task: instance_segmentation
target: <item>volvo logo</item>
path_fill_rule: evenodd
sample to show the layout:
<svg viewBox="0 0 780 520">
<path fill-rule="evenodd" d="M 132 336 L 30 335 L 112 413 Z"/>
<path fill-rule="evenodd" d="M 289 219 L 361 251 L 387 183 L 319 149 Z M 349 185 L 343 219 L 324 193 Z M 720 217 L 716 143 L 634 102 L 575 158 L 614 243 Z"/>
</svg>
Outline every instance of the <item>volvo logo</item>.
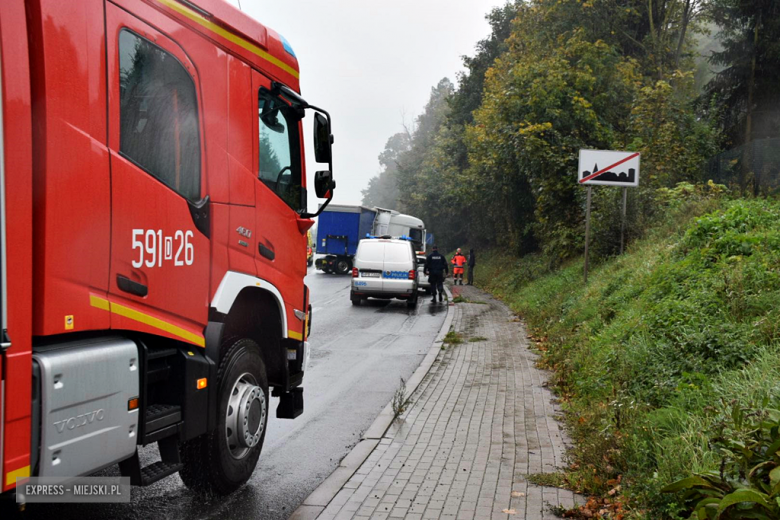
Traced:
<svg viewBox="0 0 780 520">
<path fill-rule="evenodd" d="M 252 235 L 252 231 L 242 226 L 241 226 L 236 229 L 236 230 L 239 234 L 247 238 L 251 238 Z"/>
<path fill-rule="evenodd" d="M 63 433 L 65 429 L 72 430 L 104 419 L 105 413 L 104 409 L 100 409 L 75 416 L 64 420 L 54 422 L 54 425 L 58 433 Z"/>
</svg>

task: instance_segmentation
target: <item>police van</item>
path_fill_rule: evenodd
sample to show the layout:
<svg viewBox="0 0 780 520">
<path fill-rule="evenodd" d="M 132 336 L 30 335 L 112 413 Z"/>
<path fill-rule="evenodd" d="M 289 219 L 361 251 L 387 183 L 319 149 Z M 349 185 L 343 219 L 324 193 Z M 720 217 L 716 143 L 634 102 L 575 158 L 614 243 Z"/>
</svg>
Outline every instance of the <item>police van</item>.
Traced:
<svg viewBox="0 0 780 520">
<path fill-rule="evenodd" d="M 417 274 L 418 262 L 412 241 L 405 238 L 395 238 L 385 236 L 378 238 L 367 238 L 359 241 L 353 264 L 350 298 L 353 305 L 359 305 L 368 298 L 405 300 L 409 308 L 414 308 L 418 301 L 418 278 Z"/>
</svg>

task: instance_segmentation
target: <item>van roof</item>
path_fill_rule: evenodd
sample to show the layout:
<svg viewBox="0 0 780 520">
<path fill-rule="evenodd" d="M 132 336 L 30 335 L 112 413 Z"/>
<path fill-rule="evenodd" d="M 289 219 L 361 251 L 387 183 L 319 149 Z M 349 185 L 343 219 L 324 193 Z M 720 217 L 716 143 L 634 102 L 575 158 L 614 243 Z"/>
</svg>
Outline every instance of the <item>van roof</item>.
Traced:
<svg viewBox="0 0 780 520">
<path fill-rule="evenodd" d="M 281 35 L 263 25 L 224 0 L 145 0 L 159 9 L 174 17 L 238 57 L 300 93 L 299 72 L 299 65 L 293 49 Z"/>
<path fill-rule="evenodd" d="M 380 238 L 365 238 L 360 240 L 360 242 L 379 242 L 396 243 L 410 245 L 411 243 L 410 241 L 405 239 L 391 238 Z"/>
</svg>

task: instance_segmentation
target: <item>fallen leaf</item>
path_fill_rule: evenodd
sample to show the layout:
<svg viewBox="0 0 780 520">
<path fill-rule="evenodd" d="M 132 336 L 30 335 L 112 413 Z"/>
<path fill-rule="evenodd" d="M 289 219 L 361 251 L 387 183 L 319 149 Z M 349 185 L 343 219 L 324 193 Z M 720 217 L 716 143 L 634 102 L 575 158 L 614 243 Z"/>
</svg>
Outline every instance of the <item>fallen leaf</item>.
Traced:
<svg viewBox="0 0 780 520">
<path fill-rule="evenodd" d="M 505 509 L 501 511 L 504 512 L 502 513 L 513 515 L 517 514 L 516 510 L 514 509 Z"/>
<path fill-rule="evenodd" d="M 516 491 L 511 493 L 512 497 L 524 497 L 525 495 L 526 494 L 522 492 L 518 492 Z"/>
</svg>

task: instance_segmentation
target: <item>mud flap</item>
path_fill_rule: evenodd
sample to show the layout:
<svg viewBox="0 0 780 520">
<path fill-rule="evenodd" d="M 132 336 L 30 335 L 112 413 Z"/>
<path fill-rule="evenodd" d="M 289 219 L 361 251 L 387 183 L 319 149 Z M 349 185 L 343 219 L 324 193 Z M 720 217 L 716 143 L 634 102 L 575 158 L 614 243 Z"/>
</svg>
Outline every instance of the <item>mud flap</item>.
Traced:
<svg viewBox="0 0 780 520">
<path fill-rule="evenodd" d="M 304 410 L 303 391 L 302 387 L 291 388 L 289 392 L 280 393 L 280 402 L 277 408 L 276 413 L 277 418 L 286 419 L 293 419 L 301 415 Z"/>
</svg>

